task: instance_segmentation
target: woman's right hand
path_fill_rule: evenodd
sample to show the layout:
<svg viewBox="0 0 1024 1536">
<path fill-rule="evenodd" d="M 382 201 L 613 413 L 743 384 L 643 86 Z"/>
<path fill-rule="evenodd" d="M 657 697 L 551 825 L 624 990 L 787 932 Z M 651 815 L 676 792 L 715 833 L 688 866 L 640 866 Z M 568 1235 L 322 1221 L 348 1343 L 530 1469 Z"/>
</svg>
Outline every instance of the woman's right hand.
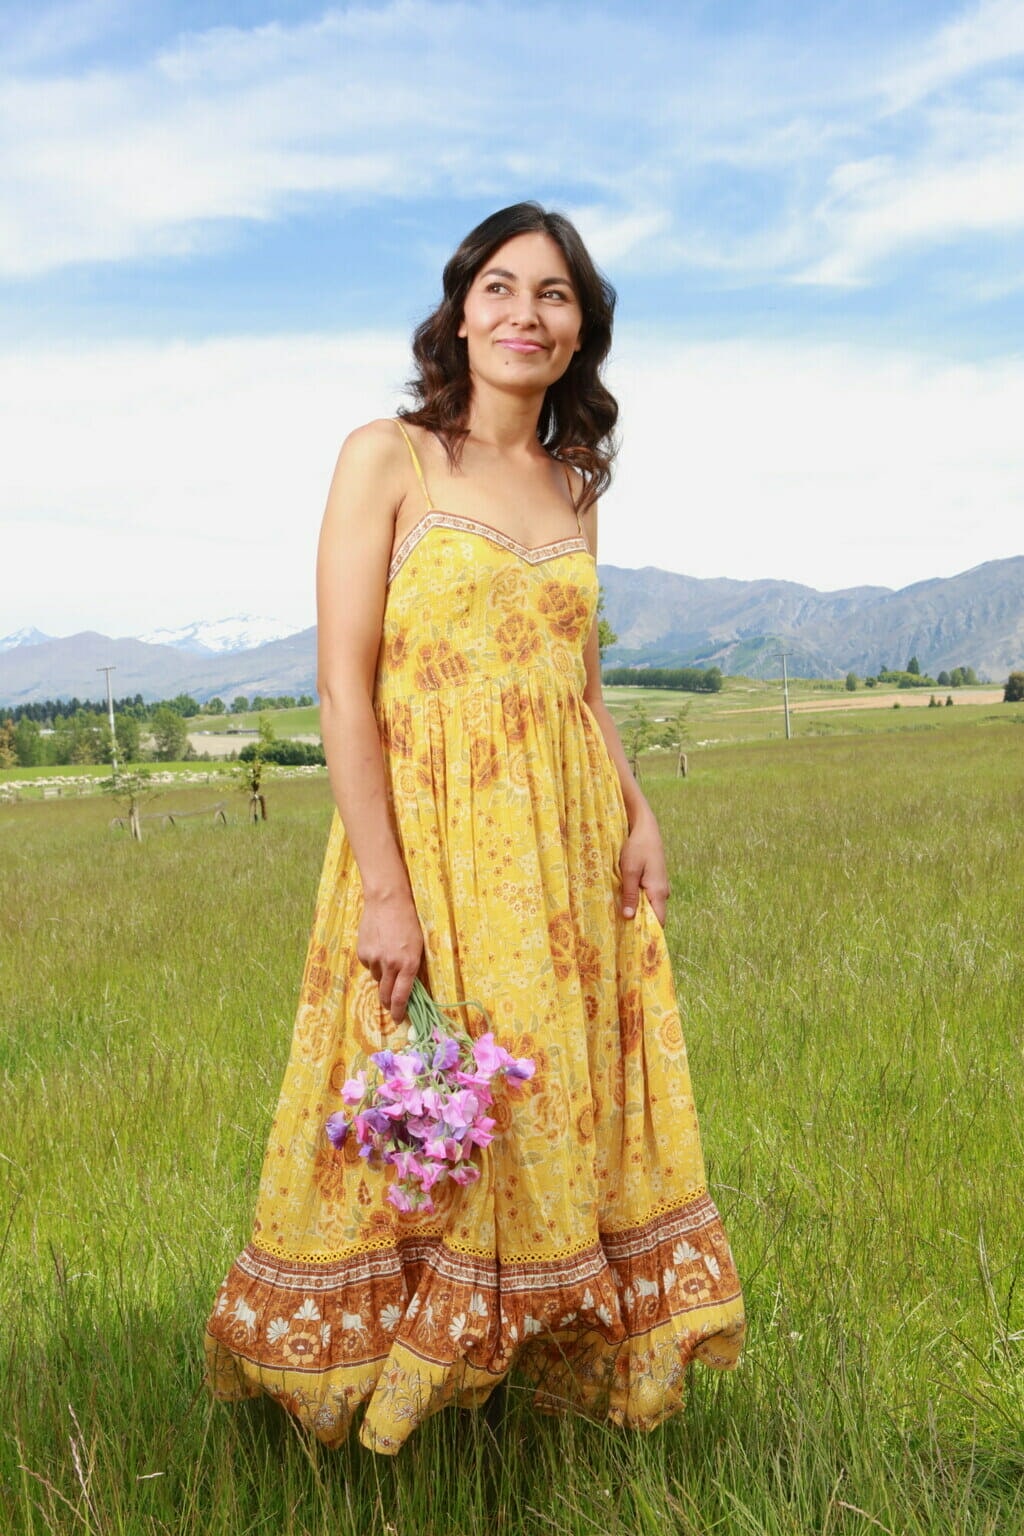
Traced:
<svg viewBox="0 0 1024 1536">
<path fill-rule="evenodd" d="M 404 1018 L 413 982 L 419 970 L 423 952 L 423 936 L 410 892 L 379 896 L 364 895 L 364 908 L 357 935 L 357 958 L 367 967 L 378 984 L 382 1008 L 389 1010 L 396 1024 Z"/>
</svg>

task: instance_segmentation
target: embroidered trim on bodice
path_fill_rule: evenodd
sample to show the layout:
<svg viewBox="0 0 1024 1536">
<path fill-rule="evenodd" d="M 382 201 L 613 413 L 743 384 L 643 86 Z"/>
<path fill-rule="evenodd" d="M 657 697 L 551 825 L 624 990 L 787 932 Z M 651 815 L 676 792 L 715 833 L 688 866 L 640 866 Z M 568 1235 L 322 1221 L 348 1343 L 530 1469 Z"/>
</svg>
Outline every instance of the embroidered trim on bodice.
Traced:
<svg viewBox="0 0 1024 1536">
<path fill-rule="evenodd" d="M 475 534 L 488 540 L 531 565 L 536 565 L 568 553 L 579 551 L 590 553 L 583 535 L 576 535 L 533 548 L 522 545 L 516 540 L 489 525 L 468 518 L 433 510 L 422 517 L 406 536 L 394 554 L 388 570 L 387 581 L 390 584 L 406 560 L 424 536 L 434 527 Z"/>
</svg>

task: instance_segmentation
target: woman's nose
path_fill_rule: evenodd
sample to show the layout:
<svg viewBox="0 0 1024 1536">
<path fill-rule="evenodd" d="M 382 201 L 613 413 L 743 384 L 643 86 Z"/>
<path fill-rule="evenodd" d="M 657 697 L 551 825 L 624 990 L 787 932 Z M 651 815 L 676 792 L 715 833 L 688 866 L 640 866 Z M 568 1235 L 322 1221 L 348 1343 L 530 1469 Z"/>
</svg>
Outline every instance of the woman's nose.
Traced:
<svg viewBox="0 0 1024 1536">
<path fill-rule="evenodd" d="M 537 306 L 534 294 L 527 292 L 521 292 L 516 295 L 513 303 L 510 317 L 513 323 L 520 325 L 537 324 Z"/>
</svg>

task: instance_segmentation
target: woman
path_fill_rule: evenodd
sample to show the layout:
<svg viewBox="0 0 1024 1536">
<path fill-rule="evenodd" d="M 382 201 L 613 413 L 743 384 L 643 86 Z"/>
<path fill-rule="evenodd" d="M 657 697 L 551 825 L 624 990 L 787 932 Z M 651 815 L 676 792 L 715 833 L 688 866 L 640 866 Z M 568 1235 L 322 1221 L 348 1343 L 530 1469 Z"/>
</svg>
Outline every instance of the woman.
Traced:
<svg viewBox="0 0 1024 1536">
<path fill-rule="evenodd" d="M 540 1408 L 570 1408 L 648 1429 L 680 1407 L 689 1359 L 728 1368 L 738 1356 L 744 1323 L 737 1275 L 707 1185 L 663 930 L 668 884 L 660 837 L 601 698 L 596 618 L 596 499 L 608 482 L 616 404 L 599 379 L 610 342 L 614 300 L 569 221 L 528 202 L 497 212 L 469 234 L 445 268 L 443 301 L 414 337 L 416 408 L 356 430 L 343 445 L 328 499 L 318 561 L 320 712 L 336 815 L 324 867 L 290 1059 L 264 1165 L 253 1239 L 227 1276 L 208 1326 L 209 1370 L 219 1397 L 271 1393 L 328 1444 L 340 1443 L 363 1403 L 362 1443 L 392 1454 L 423 1417 L 448 1403 L 479 1404 L 513 1365 L 531 1382 Z M 477 1183 L 435 1187 L 433 1213 L 400 1214 L 386 1199 L 387 1179 L 323 1134 L 344 1082 L 378 1049 L 403 1043 L 406 1002 L 418 974 L 438 1000 L 479 999 L 502 1046 L 536 1063 L 528 1089 L 498 1095 L 498 1137 L 482 1155 Z"/>
</svg>

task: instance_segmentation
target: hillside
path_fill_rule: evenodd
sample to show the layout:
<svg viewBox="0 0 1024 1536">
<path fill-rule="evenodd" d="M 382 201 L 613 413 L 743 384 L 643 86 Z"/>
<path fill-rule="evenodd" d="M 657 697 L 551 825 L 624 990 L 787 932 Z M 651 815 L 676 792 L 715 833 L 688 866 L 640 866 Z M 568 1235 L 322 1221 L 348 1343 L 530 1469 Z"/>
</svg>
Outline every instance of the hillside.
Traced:
<svg viewBox="0 0 1024 1536">
<path fill-rule="evenodd" d="M 619 639 L 605 661 L 648 665 L 716 664 L 725 672 L 760 677 L 780 675 L 779 651 L 786 649 L 792 676 L 835 677 L 852 670 L 862 675 L 902 664 L 914 653 L 927 673 L 969 664 L 981 676 L 997 680 L 1024 663 L 1024 556 L 984 564 L 956 576 L 920 582 L 898 591 L 868 586 L 824 593 L 796 583 L 777 580 L 700 579 L 652 568 L 633 570 L 601 565 L 599 572 L 605 595 L 605 614 Z M 131 638 L 111 639 L 94 632 L 35 641 L 12 636 L 10 648 L 0 650 L 0 704 L 11 705 L 53 697 L 100 697 L 103 681 L 97 668 L 114 665 L 113 688 L 117 697 L 139 693 L 149 700 L 187 691 L 201 700 L 217 695 L 314 692 L 315 684 L 315 628 L 249 649 L 206 655 Z"/>
<path fill-rule="evenodd" d="M 898 591 L 873 586 L 826 593 L 785 581 L 700 580 L 651 568 L 632 570 L 601 566 L 606 615 L 619 640 L 606 654 L 606 661 L 655 665 L 715 663 L 725 672 L 758 676 L 779 675 L 779 650 L 790 652 L 789 671 L 801 676 L 838 676 L 850 670 L 867 675 L 887 664 L 901 666 L 915 653 L 923 669 L 933 673 L 967 663 L 981 675 L 998 679 L 1024 660 L 1024 560 L 1023 556 L 984 564 L 957 576 L 918 583 Z"/>
</svg>

